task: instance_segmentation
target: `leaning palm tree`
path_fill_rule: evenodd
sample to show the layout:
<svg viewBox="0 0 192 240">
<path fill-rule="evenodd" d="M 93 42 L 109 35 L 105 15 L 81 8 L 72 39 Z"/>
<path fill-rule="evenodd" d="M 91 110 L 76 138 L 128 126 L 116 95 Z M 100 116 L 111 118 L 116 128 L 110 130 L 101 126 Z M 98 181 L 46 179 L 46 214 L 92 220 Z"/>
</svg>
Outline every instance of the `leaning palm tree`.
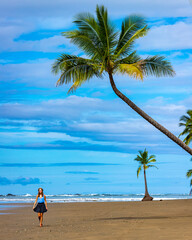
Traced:
<svg viewBox="0 0 192 240">
<path fill-rule="evenodd" d="M 185 126 L 184 130 L 183 131 L 179 136 L 179 137 L 184 135 L 188 135 L 184 138 L 183 142 L 187 145 L 189 145 L 189 144 L 192 140 L 192 110 L 188 110 L 187 113 L 189 115 L 185 115 L 181 116 L 179 126 Z"/>
<path fill-rule="evenodd" d="M 166 60 L 164 56 L 155 55 L 144 58 L 140 57 L 134 48 L 134 44 L 137 39 L 144 36 L 148 33 L 149 29 L 144 18 L 136 15 L 132 15 L 124 19 L 120 31 L 116 29 L 113 23 L 109 20 L 107 9 L 103 6 L 96 6 L 96 17 L 89 13 L 77 15 L 74 21 L 76 29 L 64 32 L 61 34 L 72 41 L 71 42 L 79 47 L 87 57 L 82 57 L 64 53 L 60 55 L 52 66 L 52 70 L 55 74 L 60 73 L 60 77 L 57 82 L 57 85 L 72 83 L 68 93 L 75 91 L 79 87 L 93 77 L 102 78 L 105 72 L 108 75 L 112 88 L 116 95 L 122 99 L 127 104 L 140 115 L 150 123 L 192 155 L 192 149 L 168 130 L 153 119 L 136 105 L 127 97 L 121 92 L 117 88 L 113 78 L 116 73 L 124 74 L 134 78 L 142 80 L 146 77 L 150 75 L 158 77 L 167 76 L 174 76 L 175 73 L 169 61 Z"/>
<path fill-rule="evenodd" d="M 147 182 L 146 177 L 146 169 L 148 169 L 150 167 L 154 167 L 158 168 L 154 165 L 151 165 L 151 163 L 156 162 L 155 155 L 148 156 L 148 151 L 146 151 L 146 149 L 143 151 L 139 151 L 139 155 L 137 155 L 137 157 L 133 160 L 136 160 L 140 164 L 137 170 L 137 176 L 138 178 L 140 171 L 141 173 L 142 167 L 144 171 L 145 188 L 145 195 L 143 199 L 141 200 L 144 201 L 149 201 L 153 200 L 153 197 L 150 196 L 148 192 Z"/>
</svg>

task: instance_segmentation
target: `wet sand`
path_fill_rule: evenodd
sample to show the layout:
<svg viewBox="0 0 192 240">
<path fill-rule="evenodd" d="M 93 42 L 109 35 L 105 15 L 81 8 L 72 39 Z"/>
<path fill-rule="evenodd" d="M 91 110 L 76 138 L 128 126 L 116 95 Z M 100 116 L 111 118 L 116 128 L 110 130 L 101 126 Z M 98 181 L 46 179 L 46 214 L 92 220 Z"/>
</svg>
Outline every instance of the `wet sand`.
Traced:
<svg viewBox="0 0 192 240">
<path fill-rule="evenodd" d="M 148 239 L 155 240 L 159 239 L 170 240 L 191 240 L 192 232 L 192 199 L 186 200 L 170 200 L 146 202 L 114 202 L 58 203 L 48 203 L 48 211 L 44 215 L 44 225 L 41 229 L 39 226 L 37 215 L 32 209 L 33 204 L 18 204 L 26 207 L 14 208 L 2 212 L 8 212 L 11 214 L 0 214 L 0 233 L 1 239 L 7 240 L 11 239 L 16 240 L 35 240 L 39 239 L 44 240 L 68 240 L 72 239 L 77 240 L 101 240 L 105 239 L 112 240 L 144 240 Z"/>
</svg>

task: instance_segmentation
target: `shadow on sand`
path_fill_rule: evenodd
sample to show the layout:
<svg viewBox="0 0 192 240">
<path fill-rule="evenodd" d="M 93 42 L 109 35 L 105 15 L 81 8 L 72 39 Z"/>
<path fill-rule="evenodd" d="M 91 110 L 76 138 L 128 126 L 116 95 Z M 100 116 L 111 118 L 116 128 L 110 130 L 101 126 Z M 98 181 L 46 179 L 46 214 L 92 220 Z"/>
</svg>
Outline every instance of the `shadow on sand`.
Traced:
<svg viewBox="0 0 192 240">
<path fill-rule="evenodd" d="M 119 217 L 103 218 L 99 218 L 95 219 L 95 221 L 106 220 L 145 220 L 149 219 L 149 220 L 153 219 L 151 220 L 166 219 L 181 218 L 191 218 L 192 216 L 192 215 L 187 215 L 189 216 L 150 216 L 146 217 L 148 216 L 144 217 L 146 216 L 140 217 Z"/>
<path fill-rule="evenodd" d="M 166 219 L 171 217 L 163 216 L 150 216 L 148 217 L 121 217 L 107 218 L 99 218 L 95 219 L 95 221 L 104 220 L 137 220 L 152 219 Z"/>
</svg>

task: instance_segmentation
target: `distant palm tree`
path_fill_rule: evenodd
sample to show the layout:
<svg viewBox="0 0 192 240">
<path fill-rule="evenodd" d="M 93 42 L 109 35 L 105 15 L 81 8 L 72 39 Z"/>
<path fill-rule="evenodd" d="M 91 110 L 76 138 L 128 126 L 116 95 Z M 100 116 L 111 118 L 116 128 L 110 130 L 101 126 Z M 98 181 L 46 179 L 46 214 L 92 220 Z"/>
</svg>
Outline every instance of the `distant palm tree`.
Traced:
<svg viewBox="0 0 192 240">
<path fill-rule="evenodd" d="M 188 135 L 184 138 L 183 142 L 187 145 L 189 145 L 189 144 L 192 140 L 192 110 L 188 110 L 186 115 L 181 116 L 179 126 L 183 126 L 185 127 L 182 133 L 180 133 L 179 137 L 184 135 Z M 186 175 L 189 179 L 192 175 L 192 169 L 190 169 L 186 174 Z M 190 185 L 191 187 L 192 185 L 192 180 L 191 178 Z M 191 188 L 190 195 L 192 194 L 192 190 Z M 192 162 L 192 159 L 191 160 Z"/>
<path fill-rule="evenodd" d="M 156 162 L 155 155 L 148 156 L 148 151 L 146 151 L 146 149 L 143 151 L 139 151 L 139 154 L 141 155 L 137 155 L 137 156 L 134 160 L 138 161 L 140 165 L 139 166 L 137 170 L 137 176 L 138 178 L 140 171 L 141 173 L 142 167 L 144 171 L 145 188 L 145 195 L 143 199 L 141 200 L 144 201 L 149 201 L 153 200 L 153 197 L 150 196 L 148 192 L 147 182 L 146 177 L 146 169 L 148 169 L 150 167 L 154 167 L 158 168 L 154 165 L 149 164 L 155 162 Z"/>
<path fill-rule="evenodd" d="M 190 145 L 189 144 L 192 140 L 192 110 L 188 110 L 187 112 L 188 116 L 187 115 L 183 115 L 180 119 L 180 121 L 183 121 L 179 123 L 179 126 L 185 126 L 185 128 L 181 134 L 180 133 L 179 137 L 185 135 L 187 135 L 183 141 L 186 145 Z"/>
<path fill-rule="evenodd" d="M 185 150 L 192 155 L 192 149 L 182 141 L 148 115 L 117 89 L 113 77 L 117 73 L 124 74 L 137 79 L 143 80 L 144 77 L 151 75 L 158 77 L 167 76 L 174 76 L 175 73 L 169 61 L 165 60 L 165 57 L 157 55 L 145 58 L 141 58 L 134 49 L 135 40 L 146 35 L 149 29 L 144 18 L 136 15 L 131 15 L 123 20 L 121 28 L 121 32 L 117 30 L 108 17 L 107 9 L 103 6 L 96 6 L 96 18 L 91 14 L 87 13 L 77 15 L 74 22 L 77 27 L 76 29 L 62 33 L 64 37 L 71 39 L 71 42 L 79 47 L 88 57 L 81 57 L 69 54 L 61 54 L 52 66 L 52 71 L 56 74 L 60 72 L 60 77 L 57 82 L 57 85 L 72 83 L 72 85 L 68 92 L 69 93 L 74 91 L 84 83 L 93 77 L 102 78 L 106 72 L 108 75 L 112 88 L 117 96 L 119 97 L 141 116 L 180 146 Z"/>
<path fill-rule="evenodd" d="M 188 172 L 186 174 L 187 178 L 188 178 L 192 177 L 192 169 L 188 170 Z M 191 187 L 192 185 L 192 180 L 191 178 L 190 185 Z M 191 195 L 192 193 L 192 188 L 189 194 Z M 192 159 L 191 160 L 192 162 Z"/>
</svg>

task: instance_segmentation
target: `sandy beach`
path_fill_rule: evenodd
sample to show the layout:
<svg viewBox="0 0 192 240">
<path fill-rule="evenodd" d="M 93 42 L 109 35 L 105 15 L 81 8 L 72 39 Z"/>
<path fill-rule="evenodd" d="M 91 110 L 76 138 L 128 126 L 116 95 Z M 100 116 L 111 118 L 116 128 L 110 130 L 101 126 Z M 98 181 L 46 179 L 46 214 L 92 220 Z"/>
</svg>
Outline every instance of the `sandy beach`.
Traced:
<svg viewBox="0 0 192 240">
<path fill-rule="evenodd" d="M 68 239 L 97 240 L 108 239 L 113 240 L 128 239 L 134 240 L 159 239 L 190 240 L 192 231 L 191 225 L 192 219 L 192 200 L 170 200 L 146 202 L 98 202 L 76 203 L 48 203 L 48 212 L 44 214 L 44 225 L 41 229 L 38 224 L 37 214 L 32 211 L 32 204 L 17 204 L 20 205 L 24 205 L 25 207 L 10 209 L 3 212 L 12 213 L 0 215 L 0 233 L 1 239 L 28 240 L 26 239 L 59 240 Z"/>
</svg>

